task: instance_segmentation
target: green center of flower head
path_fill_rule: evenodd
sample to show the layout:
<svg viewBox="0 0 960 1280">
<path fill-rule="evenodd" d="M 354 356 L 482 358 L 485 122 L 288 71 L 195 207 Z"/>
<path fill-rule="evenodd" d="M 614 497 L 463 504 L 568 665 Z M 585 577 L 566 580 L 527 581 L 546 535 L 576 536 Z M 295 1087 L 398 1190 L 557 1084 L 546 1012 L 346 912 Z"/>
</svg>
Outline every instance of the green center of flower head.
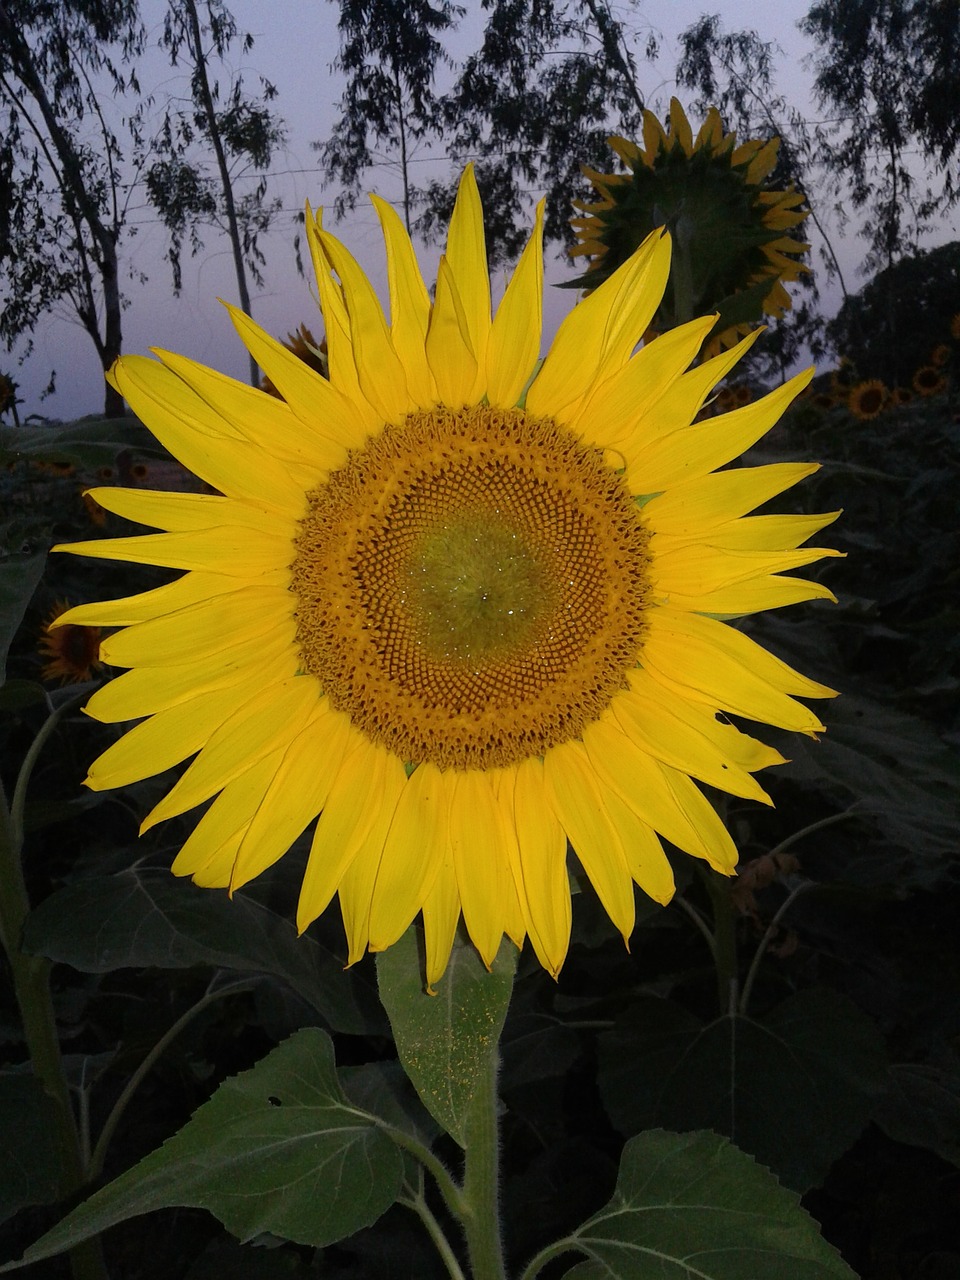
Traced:
<svg viewBox="0 0 960 1280">
<path fill-rule="evenodd" d="M 522 411 L 477 406 L 454 412 L 443 408 L 412 414 L 400 425 L 388 426 L 312 492 L 296 545 L 290 585 L 297 598 L 297 638 L 304 670 L 316 676 L 333 705 L 350 716 L 353 726 L 409 763 L 430 760 L 441 768 L 489 768 L 512 764 L 579 735 L 622 687 L 642 648 L 649 584 L 649 533 L 623 479 L 593 450 L 551 420 L 530 418 Z"/>
<path fill-rule="evenodd" d="M 468 513 L 441 521 L 416 541 L 407 568 L 410 607 L 425 648 L 433 659 L 481 663 L 505 659 L 535 641 L 540 625 L 549 619 L 556 606 L 557 588 L 551 568 L 529 543 L 528 539 L 498 510 Z"/>
</svg>

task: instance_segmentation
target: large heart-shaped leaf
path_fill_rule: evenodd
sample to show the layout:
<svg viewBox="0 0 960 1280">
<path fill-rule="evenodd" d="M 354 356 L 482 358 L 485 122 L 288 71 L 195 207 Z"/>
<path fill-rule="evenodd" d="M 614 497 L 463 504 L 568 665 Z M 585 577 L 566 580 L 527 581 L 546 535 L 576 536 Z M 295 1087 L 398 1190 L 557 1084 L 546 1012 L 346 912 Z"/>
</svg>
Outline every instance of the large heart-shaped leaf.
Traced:
<svg viewBox="0 0 960 1280">
<path fill-rule="evenodd" d="M 567 1273 L 567 1280 L 855 1280 L 854 1274 L 820 1235 L 814 1221 L 801 1209 L 798 1196 L 779 1186 L 775 1178 L 725 1139 L 713 1133 L 676 1134 L 654 1130 L 632 1139 L 624 1149 L 616 1191 L 610 1202 L 569 1238 L 570 1247 L 589 1256 Z"/>
<path fill-rule="evenodd" d="M 625 1134 L 659 1125 L 680 1131 L 707 1128 L 721 1132 L 774 1171 L 788 1185 L 802 1191 L 821 1182 L 835 1160 L 857 1139 L 885 1082 L 885 1058 L 881 1036 L 871 1021 L 841 994 L 825 988 L 800 991 L 761 1018 L 723 1017 L 706 1024 L 671 1001 L 647 997 L 634 1001 L 612 1031 L 600 1038 L 600 1089 L 611 1118 Z"/>
<path fill-rule="evenodd" d="M 64 887 L 45 900 L 28 918 L 24 941 L 25 949 L 86 972 L 102 973 L 126 967 L 184 968 L 203 964 L 245 972 L 263 972 L 282 979 L 324 1017 L 332 1029 L 349 1034 L 370 1034 L 384 1029 L 383 1014 L 374 988 L 353 975 L 344 975 L 342 961 L 308 937 L 298 937 L 292 924 L 244 895 L 201 889 L 158 868 L 130 869 L 114 876 L 92 877 Z"/>
<path fill-rule="evenodd" d="M 403 1166 L 400 1152 L 373 1118 L 349 1102 L 338 1084 L 330 1038 L 317 1028 L 305 1028 L 288 1039 L 253 1068 L 225 1082 L 179 1132 L 126 1173 L 87 1199 L 26 1252 L 20 1266 L 50 1257 L 126 1219 L 163 1208 L 181 1205 L 208 1209 L 241 1241 L 266 1232 L 313 1248 L 333 1243 L 376 1221 L 395 1200 L 401 1188 Z"/>
</svg>

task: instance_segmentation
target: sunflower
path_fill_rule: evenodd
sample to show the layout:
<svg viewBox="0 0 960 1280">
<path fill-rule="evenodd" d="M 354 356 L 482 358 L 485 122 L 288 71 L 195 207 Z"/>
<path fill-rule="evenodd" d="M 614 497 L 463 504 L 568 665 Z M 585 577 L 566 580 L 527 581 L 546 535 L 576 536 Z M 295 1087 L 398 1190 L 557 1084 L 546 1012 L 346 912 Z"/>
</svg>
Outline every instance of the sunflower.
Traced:
<svg viewBox="0 0 960 1280">
<path fill-rule="evenodd" d="M 691 322 L 634 351 L 659 303 L 670 269 L 670 239 L 657 232 L 566 318 L 541 363 L 543 211 L 492 319 L 482 212 L 472 169 L 462 178 L 432 303 L 406 232 L 392 207 L 374 196 L 388 252 L 390 324 L 360 266 L 311 214 L 307 221 L 329 344 L 330 380 L 320 376 L 234 308 L 230 314 L 248 349 L 281 393 L 280 401 L 177 355 L 121 358 L 111 380 L 164 444 L 220 494 L 95 489 L 98 503 L 163 533 L 71 544 L 59 550 L 187 570 L 179 580 L 136 596 L 76 608 L 59 621 L 121 628 L 101 645 L 107 663 L 130 669 L 94 695 L 86 710 L 107 723 L 143 719 L 92 764 L 87 782 L 94 790 L 124 786 L 196 757 L 143 822 L 143 830 L 213 799 L 172 866 L 204 886 L 236 889 L 268 867 L 316 819 L 297 912 L 303 931 L 339 892 L 350 962 L 391 945 L 422 912 L 429 984 L 441 977 L 460 918 L 487 965 L 506 934 L 518 945 L 528 936 L 542 965 L 556 975 L 567 951 L 572 910 L 566 863 L 568 839 L 614 924 L 626 939 L 634 926 L 634 881 L 655 901 L 668 902 L 675 888 L 661 839 L 731 875 L 738 856 L 728 832 L 693 779 L 742 797 L 769 802 L 752 774 L 783 757 L 732 724 L 731 715 L 816 735 L 823 726 L 798 697 L 832 696 L 721 619 L 832 594 L 787 572 L 833 552 L 800 546 L 834 516 L 746 515 L 817 468 L 794 462 L 718 471 L 768 430 L 811 375 L 805 372 L 751 405 L 691 427 L 705 400 L 751 342 L 688 371 L 713 318 Z"/>
<path fill-rule="evenodd" d="M 310 367 L 326 378 L 328 370 L 326 339 L 321 340 L 318 344 L 307 324 L 301 324 L 295 332 L 288 334 L 284 345 Z M 262 389 L 272 395 L 282 399 L 278 390 L 274 387 L 269 378 L 264 378 L 261 382 Z"/>
<path fill-rule="evenodd" d="M 960 312 L 956 312 L 951 318 L 949 326 L 949 330 L 952 338 L 960 340 Z"/>
<path fill-rule="evenodd" d="M 847 400 L 849 410 L 854 417 L 862 421 L 870 420 L 878 416 L 888 404 L 890 396 L 889 390 L 881 380 L 874 379 L 857 384 L 850 390 Z"/>
<path fill-rule="evenodd" d="M 952 357 L 952 349 L 948 344 L 940 343 L 935 346 L 930 353 L 929 360 L 930 365 L 939 368 L 949 363 Z"/>
<path fill-rule="evenodd" d="M 927 365 L 917 369 L 912 378 L 912 387 L 917 394 L 922 397 L 930 397 L 938 394 L 946 389 L 946 378 L 937 368 Z"/>
<path fill-rule="evenodd" d="M 607 140 L 628 172 L 607 174 L 583 167 L 599 198 L 593 203 L 574 201 L 584 215 L 571 220 L 579 241 L 570 255 L 588 257 L 588 270 L 574 283 L 590 290 L 625 262 L 651 230 L 665 223 L 674 236 L 674 265 L 666 295 L 653 323 L 660 332 L 710 310 L 720 313 L 706 349 L 709 354 L 732 344 L 764 315 L 780 316 L 792 305 L 784 284 L 796 280 L 806 268 L 798 259 L 810 247 L 787 234 L 807 218 L 804 196 L 792 188 L 777 191 L 770 179 L 777 159 L 779 139 L 750 140 L 738 146 L 735 133 L 725 134 L 718 110 L 711 108 L 695 139 L 680 102 L 671 99 L 668 131 L 650 110 L 644 112 L 643 146 L 618 136 Z"/>
<path fill-rule="evenodd" d="M 68 622 L 64 616 L 69 610 L 68 602 L 58 601 L 49 613 L 42 626 L 39 647 L 40 654 L 46 661 L 41 670 L 41 678 L 49 682 L 57 681 L 62 684 L 75 683 L 91 679 L 102 666 L 99 654 L 101 631 L 98 626 L 80 625 Z"/>
</svg>

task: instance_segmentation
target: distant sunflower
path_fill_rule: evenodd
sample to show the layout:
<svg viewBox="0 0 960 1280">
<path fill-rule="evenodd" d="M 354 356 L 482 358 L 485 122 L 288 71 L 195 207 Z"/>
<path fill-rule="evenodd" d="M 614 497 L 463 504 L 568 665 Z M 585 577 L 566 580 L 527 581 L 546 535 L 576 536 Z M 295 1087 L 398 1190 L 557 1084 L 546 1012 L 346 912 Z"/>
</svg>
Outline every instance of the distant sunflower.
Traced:
<svg viewBox="0 0 960 1280">
<path fill-rule="evenodd" d="M 952 317 L 950 322 L 949 329 L 952 338 L 960 340 L 960 312 L 956 312 Z"/>
<path fill-rule="evenodd" d="M 850 390 L 847 401 L 848 407 L 853 416 L 862 421 L 873 419 L 881 413 L 889 401 L 889 390 L 881 380 L 874 379 L 857 384 Z"/>
<path fill-rule="evenodd" d="M 946 389 L 946 378 L 935 368 L 929 365 L 920 367 L 914 374 L 912 380 L 912 387 L 920 397 L 930 397 L 938 394 Z"/>
<path fill-rule="evenodd" d="M 913 392 L 907 388 L 901 387 L 895 387 L 891 393 L 891 405 L 898 407 L 910 403 L 913 399 Z"/>
<path fill-rule="evenodd" d="M 939 368 L 947 364 L 952 359 L 952 349 L 948 344 L 940 343 L 935 346 L 931 352 L 929 358 L 930 365 Z"/>
<path fill-rule="evenodd" d="M 324 377 L 328 377 L 328 361 L 326 339 L 321 340 L 319 344 L 306 324 L 301 324 L 295 332 L 288 334 L 284 345 L 306 364 Z M 266 376 L 261 383 L 262 389 L 280 399 L 280 393 Z"/>
<path fill-rule="evenodd" d="M 594 202 L 574 202 L 584 215 L 571 220 L 579 240 L 570 255 L 588 258 L 588 269 L 574 284 L 593 289 L 624 263 L 652 230 L 664 224 L 674 237 L 674 267 L 665 296 L 653 324 L 661 332 L 704 312 L 719 312 L 707 354 L 731 345 L 764 316 L 781 316 L 792 304 L 784 284 L 796 280 L 806 268 L 799 260 L 809 246 L 787 235 L 807 218 L 804 196 L 792 188 L 777 191 L 771 184 L 780 139 L 750 140 L 738 146 L 735 133 L 725 134 L 718 110 L 711 108 L 695 139 L 680 102 L 671 99 L 668 131 L 650 111 L 644 111 L 643 146 L 618 136 L 608 140 L 628 172 L 608 174 L 584 168 L 600 199 Z"/>
<path fill-rule="evenodd" d="M 717 471 L 766 433 L 811 375 L 807 371 L 748 407 L 690 426 L 709 394 L 751 343 L 687 371 L 713 321 L 707 316 L 634 350 L 658 306 L 670 268 L 670 240 L 656 233 L 565 319 L 541 363 L 543 212 L 493 318 L 481 210 L 471 167 L 461 182 L 432 301 L 407 234 L 392 207 L 374 196 L 388 251 L 391 324 L 356 261 L 311 215 L 307 223 L 329 343 L 330 380 L 320 376 L 236 309 L 230 311 L 247 348 L 283 395 L 280 401 L 175 354 L 120 359 L 111 380 L 169 450 L 220 492 L 219 496 L 105 488 L 94 495 L 107 509 L 166 532 L 73 544 L 59 550 L 187 570 L 181 579 L 138 596 L 76 608 L 59 620 L 122 628 L 102 643 L 104 660 L 130 670 L 96 693 L 86 710 L 105 722 L 143 719 L 90 766 L 91 788 L 122 787 L 196 757 L 143 823 L 144 829 L 214 798 L 173 865 L 201 885 L 237 888 L 275 862 L 318 814 L 297 911 L 304 930 L 339 892 L 350 962 L 391 945 L 422 912 L 429 983 L 442 975 L 460 917 L 488 965 L 506 934 L 519 945 L 527 934 L 543 966 L 556 975 L 568 949 L 571 903 L 566 866 L 568 838 L 614 925 L 626 938 L 634 927 L 634 882 L 659 903 L 675 890 L 661 838 L 729 875 L 738 856 L 727 830 L 694 781 L 767 802 L 752 773 L 783 758 L 735 726 L 726 714 L 815 735 L 823 726 L 798 697 L 832 696 L 720 619 L 832 595 L 827 588 L 788 573 L 833 552 L 800 546 L 834 515 L 746 515 L 817 469 L 797 461 Z"/>
<path fill-rule="evenodd" d="M 40 656 L 46 660 L 41 670 L 41 678 L 46 681 L 64 684 L 81 682 L 91 679 L 96 672 L 102 668 L 99 652 L 101 633 L 100 627 L 67 623 L 61 620 L 69 608 L 68 602 L 60 601 L 53 608 L 43 624 L 39 646 Z"/>
</svg>

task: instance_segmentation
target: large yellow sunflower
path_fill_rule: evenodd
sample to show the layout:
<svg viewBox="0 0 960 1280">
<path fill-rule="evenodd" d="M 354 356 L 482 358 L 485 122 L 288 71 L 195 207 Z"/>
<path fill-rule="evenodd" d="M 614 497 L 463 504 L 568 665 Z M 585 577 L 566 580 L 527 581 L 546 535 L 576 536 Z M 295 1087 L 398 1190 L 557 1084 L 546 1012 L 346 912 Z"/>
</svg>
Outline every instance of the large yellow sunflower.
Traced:
<svg viewBox="0 0 960 1280">
<path fill-rule="evenodd" d="M 318 815 L 297 912 L 304 930 L 339 892 L 350 958 L 390 946 L 422 911 L 429 983 L 442 975 L 460 917 L 488 965 L 506 934 L 519 945 L 526 935 L 551 974 L 563 964 L 570 932 L 567 840 L 623 937 L 634 928 L 634 882 L 659 903 L 670 899 L 674 883 L 660 838 L 730 874 L 738 856 L 725 827 L 693 779 L 746 798 L 767 800 L 752 773 L 782 757 L 737 728 L 724 713 L 812 734 L 822 725 L 795 696 L 831 696 L 720 619 L 831 594 L 785 572 L 832 552 L 799 546 L 834 517 L 745 514 L 816 469 L 796 462 L 716 472 L 765 433 L 811 376 L 807 372 L 748 407 L 691 426 L 706 397 L 749 344 L 685 372 L 714 318 L 691 322 L 636 350 L 668 279 L 670 240 L 657 233 L 566 318 L 540 368 L 543 210 L 493 319 L 481 206 L 471 169 L 463 175 L 432 304 L 408 237 L 392 208 L 374 197 L 386 241 L 391 308 L 389 325 L 367 279 L 341 242 L 307 218 L 329 348 L 329 381 L 233 309 L 239 335 L 284 398 L 280 401 L 175 354 L 120 359 L 112 380 L 161 441 L 222 496 L 108 488 L 93 491 L 104 508 L 165 532 L 72 544 L 60 550 L 187 570 L 172 584 L 125 599 L 77 607 L 58 621 L 120 628 L 100 646 L 107 663 L 131 669 L 94 694 L 86 710 L 104 722 L 142 720 L 91 765 L 88 786 L 118 788 L 195 757 L 143 828 L 212 800 L 172 867 L 202 885 L 236 889 L 276 861 Z"/>
</svg>

